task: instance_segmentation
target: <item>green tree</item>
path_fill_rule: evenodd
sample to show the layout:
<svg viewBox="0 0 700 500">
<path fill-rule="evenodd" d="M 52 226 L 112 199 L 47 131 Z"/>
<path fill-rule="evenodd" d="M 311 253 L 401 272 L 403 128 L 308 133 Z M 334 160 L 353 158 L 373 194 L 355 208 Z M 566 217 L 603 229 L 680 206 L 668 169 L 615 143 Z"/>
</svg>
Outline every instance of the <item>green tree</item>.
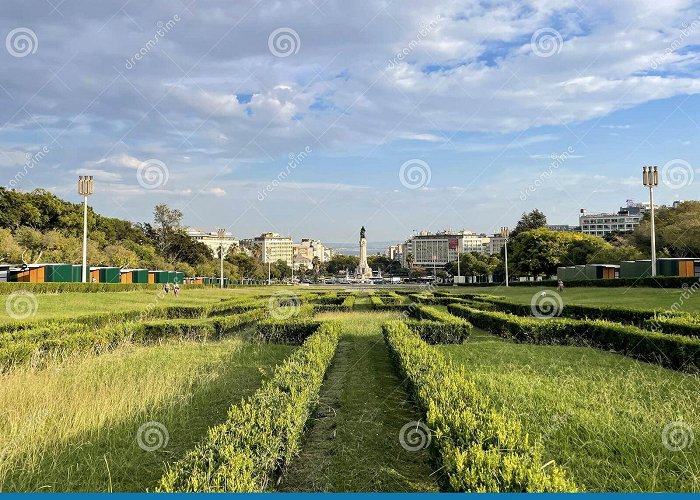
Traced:
<svg viewBox="0 0 700 500">
<path fill-rule="evenodd" d="M 547 219 L 544 213 L 537 209 L 535 209 L 527 213 L 523 213 L 514 230 L 511 232 L 510 237 L 512 238 L 516 237 L 519 233 L 547 226 Z"/>
<path fill-rule="evenodd" d="M 343 255 L 336 255 L 326 263 L 326 269 L 329 274 L 335 275 L 348 269 L 351 273 L 359 264 L 359 257 L 355 256 Z"/>
</svg>

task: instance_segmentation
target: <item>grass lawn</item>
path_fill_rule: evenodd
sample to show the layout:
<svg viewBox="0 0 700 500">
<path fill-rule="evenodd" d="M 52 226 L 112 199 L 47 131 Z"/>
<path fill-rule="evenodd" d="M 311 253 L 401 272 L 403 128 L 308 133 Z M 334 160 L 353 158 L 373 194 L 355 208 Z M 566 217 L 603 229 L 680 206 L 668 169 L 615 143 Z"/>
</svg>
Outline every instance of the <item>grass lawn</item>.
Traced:
<svg viewBox="0 0 700 500">
<path fill-rule="evenodd" d="M 642 288 L 618 288 L 590 287 L 588 288 L 567 288 L 561 295 L 564 303 L 602 305 L 643 309 L 668 309 L 681 298 L 682 289 Z M 553 287 L 510 287 L 498 286 L 496 287 L 460 287 L 456 289 L 447 288 L 443 290 L 457 294 L 461 292 L 480 293 L 505 296 L 518 302 L 529 304 L 534 294 L 538 293 L 544 290 L 553 290 Z M 691 313 L 700 313 L 700 293 L 693 293 L 688 299 L 684 299 L 683 307 L 678 310 Z"/>
<path fill-rule="evenodd" d="M 183 287 L 179 297 L 175 298 L 172 293 L 165 295 L 156 290 L 144 290 L 124 292 L 83 293 L 73 292 L 54 294 L 35 294 L 37 308 L 35 313 L 25 321 L 34 321 L 48 319 L 66 319 L 102 313 L 140 310 L 151 304 L 164 305 L 180 304 L 185 305 L 196 305 L 214 302 L 218 302 L 223 298 L 233 298 L 237 296 L 252 296 L 252 290 L 234 289 L 223 290 L 215 289 L 189 289 Z M 10 317 L 5 307 L 0 307 L 0 324 L 18 321 Z M 0 304 L 5 304 L 9 295 L 0 295 Z"/>
<path fill-rule="evenodd" d="M 420 419 L 393 369 L 386 346 L 381 335 L 381 323 L 397 316 L 391 314 L 355 311 L 351 313 L 328 314 L 320 317 L 338 319 L 344 325 L 339 347 L 321 391 L 319 408 L 303 445 L 301 453 L 281 480 L 280 489 L 284 491 L 363 491 L 367 492 L 414 491 L 436 491 L 437 487 L 429 465 L 427 451 L 410 452 L 402 448 L 399 439 L 401 428 L 406 424 Z M 360 310 L 371 307 L 367 296 L 359 297 L 355 307 Z"/>
<path fill-rule="evenodd" d="M 662 438 L 663 427 L 681 420 L 700 436 L 700 378 L 632 360 L 625 357 L 589 348 L 514 344 L 478 330 L 466 344 L 439 347 L 456 362 L 463 365 L 479 386 L 490 395 L 497 405 L 513 412 L 523 423 L 532 436 L 542 436 L 546 451 L 545 458 L 554 460 L 565 467 L 577 483 L 589 491 L 700 491 L 700 443 L 696 442 L 682 451 L 671 451 L 665 448 Z"/>
<path fill-rule="evenodd" d="M 225 420 L 228 408 L 253 392 L 267 373 L 293 351 L 293 346 L 249 344 L 235 338 L 216 343 L 182 342 L 147 347 L 128 346 L 109 354 L 75 359 L 37 371 L 22 369 L 0 376 L 0 491 L 141 491 L 154 488 L 163 473 L 165 463 L 179 458 L 205 436 L 208 428 Z M 150 421 L 160 422 L 167 429 L 169 441 L 163 449 L 147 452 L 137 445 L 137 434 L 140 427 Z M 143 442 L 148 446 L 155 444 L 144 435 Z"/>
</svg>

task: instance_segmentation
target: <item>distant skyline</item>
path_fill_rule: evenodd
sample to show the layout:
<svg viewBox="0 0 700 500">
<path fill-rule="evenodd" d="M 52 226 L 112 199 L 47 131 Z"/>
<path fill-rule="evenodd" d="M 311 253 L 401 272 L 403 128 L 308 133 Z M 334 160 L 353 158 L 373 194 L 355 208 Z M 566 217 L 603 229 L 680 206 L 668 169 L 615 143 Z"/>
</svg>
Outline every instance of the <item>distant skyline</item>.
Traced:
<svg viewBox="0 0 700 500">
<path fill-rule="evenodd" d="M 167 2 L 5 0 L 0 25 L 0 147 L 0 185 L 26 191 L 41 187 L 77 203 L 76 176 L 95 175 L 95 192 L 89 203 L 101 214 L 136 221 L 151 220 L 153 206 L 161 202 L 184 211 L 186 224 L 209 232 L 222 225 L 240 239 L 268 231 L 331 242 L 354 242 L 363 223 L 370 241 L 403 241 L 415 230 L 465 229 L 490 234 L 507 225 L 513 227 L 523 212 L 539 207 L 553 224 L 578 224 L 578 210 L 615 211 L 628 200 L 649 201 L 641 177 L 642 165 L 659 165 L 663 180 L 655 194 L 657 204 L 700 198 L 700 58 L 700 5 L 690 0 L 471 2 L 406 2 L 315 0 L 284 2 L 203 0 Z"/>
</svg>

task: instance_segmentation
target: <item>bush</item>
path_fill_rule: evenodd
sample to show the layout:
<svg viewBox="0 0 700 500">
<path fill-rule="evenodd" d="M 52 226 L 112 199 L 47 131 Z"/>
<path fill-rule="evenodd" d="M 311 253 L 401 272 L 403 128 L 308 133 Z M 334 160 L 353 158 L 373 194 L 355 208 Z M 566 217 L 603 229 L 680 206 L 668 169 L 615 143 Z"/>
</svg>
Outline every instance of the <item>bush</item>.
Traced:
<svg viewBox="0 0 700 500">
<path fill-rule="evenodd" d="M 163 284 L 128 284 L 116 283 L 112 284 L 106 283 L 86 283 L 64 282 L 38 283 L 16 282 L 0 282 L 0 294 L 8 294 L 20 290 L 31 292 L 36 294 L 47 293 L 56 293 L 79 292 L 89 293 L 108 292 L 119 292 L 139 290 L 155 290 L 162 289 Z M 187 284 L 182 286 L 188 289 L 205 287 L 205 285 Z"/>
<path fill-rule="evenodd" d="M 639 278 L 606 279 L 592 280 L 579 280 L 565 281 L 566 287 L 620 287 L 629 288 L 633 287 L 638 288 L 648 287 L 655 288 L 682 288 L 684 285 L 691 286 L 699 280 L 697 278 L 687 277 L 663 276 Z M 511 282 L 509 286 L 536 287 L 557 287 L 557 280 L 552 280 Z M 502 283 L 473 283 L 466 285 L 472 287 L 487 287 L 502 286 Z"/>
<path fill-rule="evenodd" d="M 410 329 L 421 337 L 421 339 L 430 344 L 460 344 L 467 340 L 470 334 L 471 328 L 470 324 L 468 328 L 464 327 L 457 327 L 452 323 L 447 323 L 438 321 L 424 320 L 407 320 L 405 322 Z"/>
<path fill-rule="evenodd" d="M 343 307 L 348 311 L 353 309 L 354 307 L 355 302 L 356 298 L 356 295 L 352 294 L 353 295 L 348 295 L 344 300 L 342 304 Z"/>
<path fill-rule="evenodd" d="M 259 338 L 268 342 L 298 345 L 305 341 L 311 334 L 317 330 L 321 323 L 319 321 L 303 320 L 296 320 L 276 321 L 269 320 L 256 323 L 256 334 Z"/>
<path fill-rule="evenodd" d="M 215 340 L 234 332 L 262 318 L 263 310 L 254 310 L 237 315 L 213 318 L 164 320 L 144 322 L 130 321 L 103 325 L 99 324 L 59 322 L 47 323 L 37 328 L 0 333 L 0 373 L 14 366 L 53 357 L 59 358 L 71 353 L 89 351 L 100 353 L 110 350 L 123 343 L 147 343 L 170 338 L 177 338 L 189 340 Z"/>
<path fill-rule="evenodd" d="M 395 363 L 402 375 L 408 379 L 413 393 L 426 416 L 427 425 L 435 437 L 433 441 L 444 488 L 457 492 L 552 492 L 575 491 L 577 487 L 566 478 L 563 470 L 555 465 L 543 464 L 541 443 L 531 443 L 518 420 L 499 411 L 466 375 L 463 368 L 457 368 L 438 351 L 424 342 L 401 321 L 393 321 L 383 325 L 384 336 Z"/>
<path fill-rule="evenodd" d="M 696 371 L 700 368 L 700 341 L 692 338 L 643 330 L 638 327 L 600 320 L 579 320 L 566 318 L 550 319 L 527 318 L 501 312 L 482 311 L 454 303 L 447 308 L 452 314 L 466 319 L 476 326 L 487 330 L 493 333 L 519 341 L 543 344 L 555 344 L 591 346 L 614 351 L 641 360 L 679 370 Z"/>
<path fill-rule="evenodd" d="M 379 296 L 375 295 L 370 295 L 369 297 L 373 309 L 382 309 L 384 305 L 384 301 Z"/>
<path fill-rule="evenodd" d="M 333 323 L 324 323 L 304 344 L 276 369 L 271 379 L 263 383 L 261 388 L 238 405 L 230 409 L 226 422 L 209 430 L 208 437 L 185 457 L 169 467 L 157 490 L 163 492 L 260 492 L 266 490 L 279 472 L 298 452 L 305 425 L 316 403 L 324 376 L 337 347 L 340 325 Z"/>
<path fill-rule="evenodd" d="M 648 319 L 644 323 L 643 327 L 649 330 L 662 332 L 668 334 L 673 334 L 694 337 L 700 337 L 700 317 L 687 315 L 683 316 L 672 317 L 663 315 Z"/>
</svg>

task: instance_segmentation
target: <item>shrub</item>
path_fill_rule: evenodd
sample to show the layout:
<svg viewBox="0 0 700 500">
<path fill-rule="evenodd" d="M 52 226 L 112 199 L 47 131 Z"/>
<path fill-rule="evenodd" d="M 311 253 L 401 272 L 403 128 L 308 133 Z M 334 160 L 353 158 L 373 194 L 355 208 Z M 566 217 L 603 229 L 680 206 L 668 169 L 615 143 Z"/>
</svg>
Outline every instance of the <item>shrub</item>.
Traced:
<svg viewBox="0 0 700 500">
<path fill-rule="evenodd" d="M 384 301 L 379 296 L 375 295 L 371 295 L 369 296 L 373 309 L 382 309 L 384 305 Z"/>
<path fill-rule="evenodd" d="M 700 316 L 680 315 L 675 317 L 663 315 L 645 320 L 643 325 L 645 329 L 662 332 L 668 334 L 672 334 L 693 337 L 700 337 Z"/>
<path fill-rule="evenodd" d="M 576 486 L 566 478 L 563 470 L 555 465 L 543 464 L 541 443 L 531 443 L 518 420 L 499 411 L 466 375 L 463 368 L 457 368 L 433 347 L 426 344 L 401 321 L 393 321 L 383 325 L 384 337 L 399 371 L 408 379 L 412 392 L 425 414 L 427 425 L 435 436 L 434 443 L 439 469 L 443 475 L 443 487 L 458 492 L 551 492 L 576 491 Z"/>
<path fill-rule="evenodd" d="M 269 320 L 256 323 L 256 334 L 259 338 L 268 342 L 290 344 L 300 344 L 318 329 L 321 323 L 317 321 L 294 319 L 296 320 L 276 321 Z"/>
<path fill-rule="evenodd" d="M 315 405 L 324 376 L 336 350 L 340 326 L 334 323 L 324 323 L 304 344 L 276 369 L 271 379 L 263 383 L 261 388 L 238 405 L 230 409 L 226 422 L 210 429 L 207 438 L 183 458 L 169 467 L 161 481 L 158 490 L 164 492 L 258 492 L 266 490 L 280 470 L 289 463 L 298 451 L 305 424 Z"/>
<path fill-rule="evenodd" d="M 549 319 L 527 318 L 501 312 L 482 311 L 454 303 L 447 308 L 452 314 L 466 319 L 476 326 L 506 337 L 522 342 L 546 344 L 586 345 L 614 351 L 641 360 L 679 370 L 696 371 L 700 368 L 700 341 L 692 338 L 643 330 L 638 327 L 600 320 L 580 320 L 565 318 Z"/>
<path fill-rule="evenodd" d="M 470 336 L 471 326 L 467 327 L 455 327 L 454 323 L 449 323 L 437 321 L 425 320 L 407 320 L 406 323 L 409 328 L 420 336 L 422 340 L 430 344 L 461 344 Z"/>
<path fill-rule="evenodd" d="M 344 300 L 342 304 L 343 307 L 348 311 L 353 309 L 354 307 L 355 302 L 356 298 L 356 295 L 352 294 L 353 295 L 348 295 Z"/>
</svg>

